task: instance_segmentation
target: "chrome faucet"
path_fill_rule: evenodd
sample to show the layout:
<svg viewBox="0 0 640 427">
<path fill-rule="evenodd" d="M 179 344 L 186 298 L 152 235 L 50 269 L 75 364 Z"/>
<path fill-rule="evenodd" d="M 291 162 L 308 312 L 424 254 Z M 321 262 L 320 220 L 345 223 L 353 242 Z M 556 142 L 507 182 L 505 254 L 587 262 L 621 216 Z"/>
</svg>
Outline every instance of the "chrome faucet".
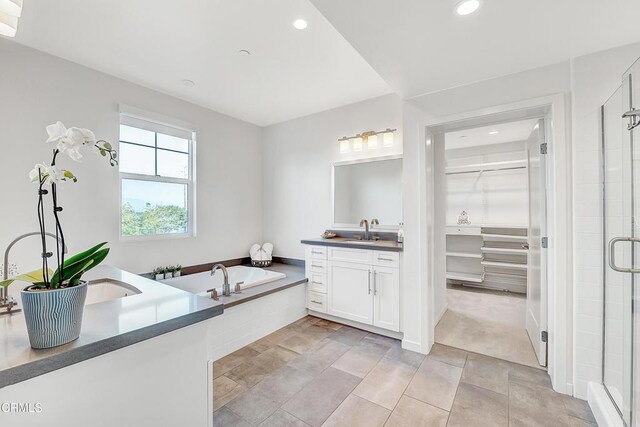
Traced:
<svg viewBox="0 0 640 427">
<path fill-rule="evenodd" d="M 8 286 L 0 286 L 0 309 L 6 309 L 6 311 L 0 312 L 0 315 L 20 312 L 20 309 L 12 309 L 18 304 L 14 299 L 14 298 L 8 295 Z M 8 280 L 9 266 L 9 254 L 12 247 L 18 242 L 26 237 L 35 236 L 40 236 L 41 232 L 31 232 L 19 236 L 12 241 L 7 247 L 4 253 L 3 276 L 3 281 Z M 54 234 L 47 232 L 44 234 L 61 242 Z M 63 252 L 67 253 L 66 244 L 63 248 Z"/>
<path fill-rule="evenodd" d="M 231 296 L 231 290 L 230 285 L 228 279 L 228 272 L 226 268 L 223 264 L 215 264 L 212 269 L 211 271 L 211 275 L 214 276 L 217 270 L 222 270 L 223 272 L 224 277 L 223 288 L 223 293 L 222 291 L 223 296 Z M 212 291 L 208 291 L 206 292 L 210 292 Z"/>
<path fill-rule="evenodd" d="M 364 235 L 364 240 L 368 240 L 370 239 L 369 232 L 369 224 L 368 220 L 364 219 L 363 218 L 360 222 L 360 227 L 364 226 L 365 230 Z"/>
</svg>

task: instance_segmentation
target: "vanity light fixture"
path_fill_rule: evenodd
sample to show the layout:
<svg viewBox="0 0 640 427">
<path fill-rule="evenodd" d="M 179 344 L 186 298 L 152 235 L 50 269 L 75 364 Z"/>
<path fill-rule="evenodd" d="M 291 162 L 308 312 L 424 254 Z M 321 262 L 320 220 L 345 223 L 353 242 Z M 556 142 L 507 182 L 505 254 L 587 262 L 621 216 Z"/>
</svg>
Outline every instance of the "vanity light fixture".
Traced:
<svg viewBox="0 0 640 427">
<path fill-rule="evenodd" d="M 386 128 L 388 129 L 381 131 L 366 131 L 351 137 L 346 136 L 339 139 L 338 140 L 340 147 L 340 153 L 345 153 L 349 152 L 350 148 L 355 152 L 362 151 L 365 142 L 367 150 L 373 150 L 378 148 L 379 139 L 378 135 L 382 134 L 382 144 L 384 148 L 392 147 L 394 143 L 394 136 L 393 134 L 397 129 Z"/>
<path fill-rule="evenodd" d="M 461 16 L 465 16 L 471 14 L 477 10 L 481 6 L 480 0 L 463 0 L 458 2 L 455 9 L 456 13 Z"/>
</svg>

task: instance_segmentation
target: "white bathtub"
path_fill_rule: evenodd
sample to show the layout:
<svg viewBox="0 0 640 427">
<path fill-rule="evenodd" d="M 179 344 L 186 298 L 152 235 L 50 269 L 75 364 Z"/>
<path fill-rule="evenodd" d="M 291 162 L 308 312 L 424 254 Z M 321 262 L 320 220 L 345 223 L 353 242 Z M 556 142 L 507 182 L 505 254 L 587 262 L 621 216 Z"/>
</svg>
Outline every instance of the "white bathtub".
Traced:
<svg viewBox="0 0 640 427">
<path fill-rule="evenodd" d="M 161 282 L 193 294 L 208 296 L 207 290 L 214 288 L 218 289 L 219 294 L 222 294 L 222 288 L 224 275 L 222 271 L 218 271 L 212 276 L 210 271 L 162 280 Z M 235 266 L 227 268 L 231 290 L 234 290 L 236 283 L 243 282 L 240 289 L 244 289 L 281 279 L 286 277 L 285 274 L 254 267 L 240 266 Z"/>
</svg>

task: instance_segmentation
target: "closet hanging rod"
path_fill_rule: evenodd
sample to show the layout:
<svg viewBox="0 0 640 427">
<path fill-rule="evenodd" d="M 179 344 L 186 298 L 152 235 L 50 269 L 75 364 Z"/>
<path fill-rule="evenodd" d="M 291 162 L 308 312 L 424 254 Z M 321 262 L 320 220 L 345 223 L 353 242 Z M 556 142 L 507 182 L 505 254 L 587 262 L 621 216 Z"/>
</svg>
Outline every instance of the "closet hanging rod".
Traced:
<svg viewBox="0 0 640 427">
<path fill-rule="evenodd" d="M 471 173 L 479 173 L 497 171 L 513 170 L 522 169 L 526 169 L 526 166 L 518 166 L 514 167 L 494 168 L 481 169 L 477 169 L 465 171 L 455 172 L 445 172 L 446 175 L 464 174 Z"/>
</svg>

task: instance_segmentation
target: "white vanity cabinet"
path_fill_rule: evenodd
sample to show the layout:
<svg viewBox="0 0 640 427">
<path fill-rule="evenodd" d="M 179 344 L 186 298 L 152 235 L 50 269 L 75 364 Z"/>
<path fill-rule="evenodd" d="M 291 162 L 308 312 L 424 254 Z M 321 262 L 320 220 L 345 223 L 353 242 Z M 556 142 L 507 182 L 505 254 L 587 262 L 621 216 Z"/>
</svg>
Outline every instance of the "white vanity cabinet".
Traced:
<svg viewBox="0 0 640 427">
<path fill-rule="evenodd" d="M 309 280 L 307 306 L 311 310 L 337 317 L 397 332 L 400 330 L 399 314 L 400 294 L 399 253 L 393 252 L 328 246 L 324 247 L 308 245 L 306 249 L 306 272 Z"/>
</svg>

